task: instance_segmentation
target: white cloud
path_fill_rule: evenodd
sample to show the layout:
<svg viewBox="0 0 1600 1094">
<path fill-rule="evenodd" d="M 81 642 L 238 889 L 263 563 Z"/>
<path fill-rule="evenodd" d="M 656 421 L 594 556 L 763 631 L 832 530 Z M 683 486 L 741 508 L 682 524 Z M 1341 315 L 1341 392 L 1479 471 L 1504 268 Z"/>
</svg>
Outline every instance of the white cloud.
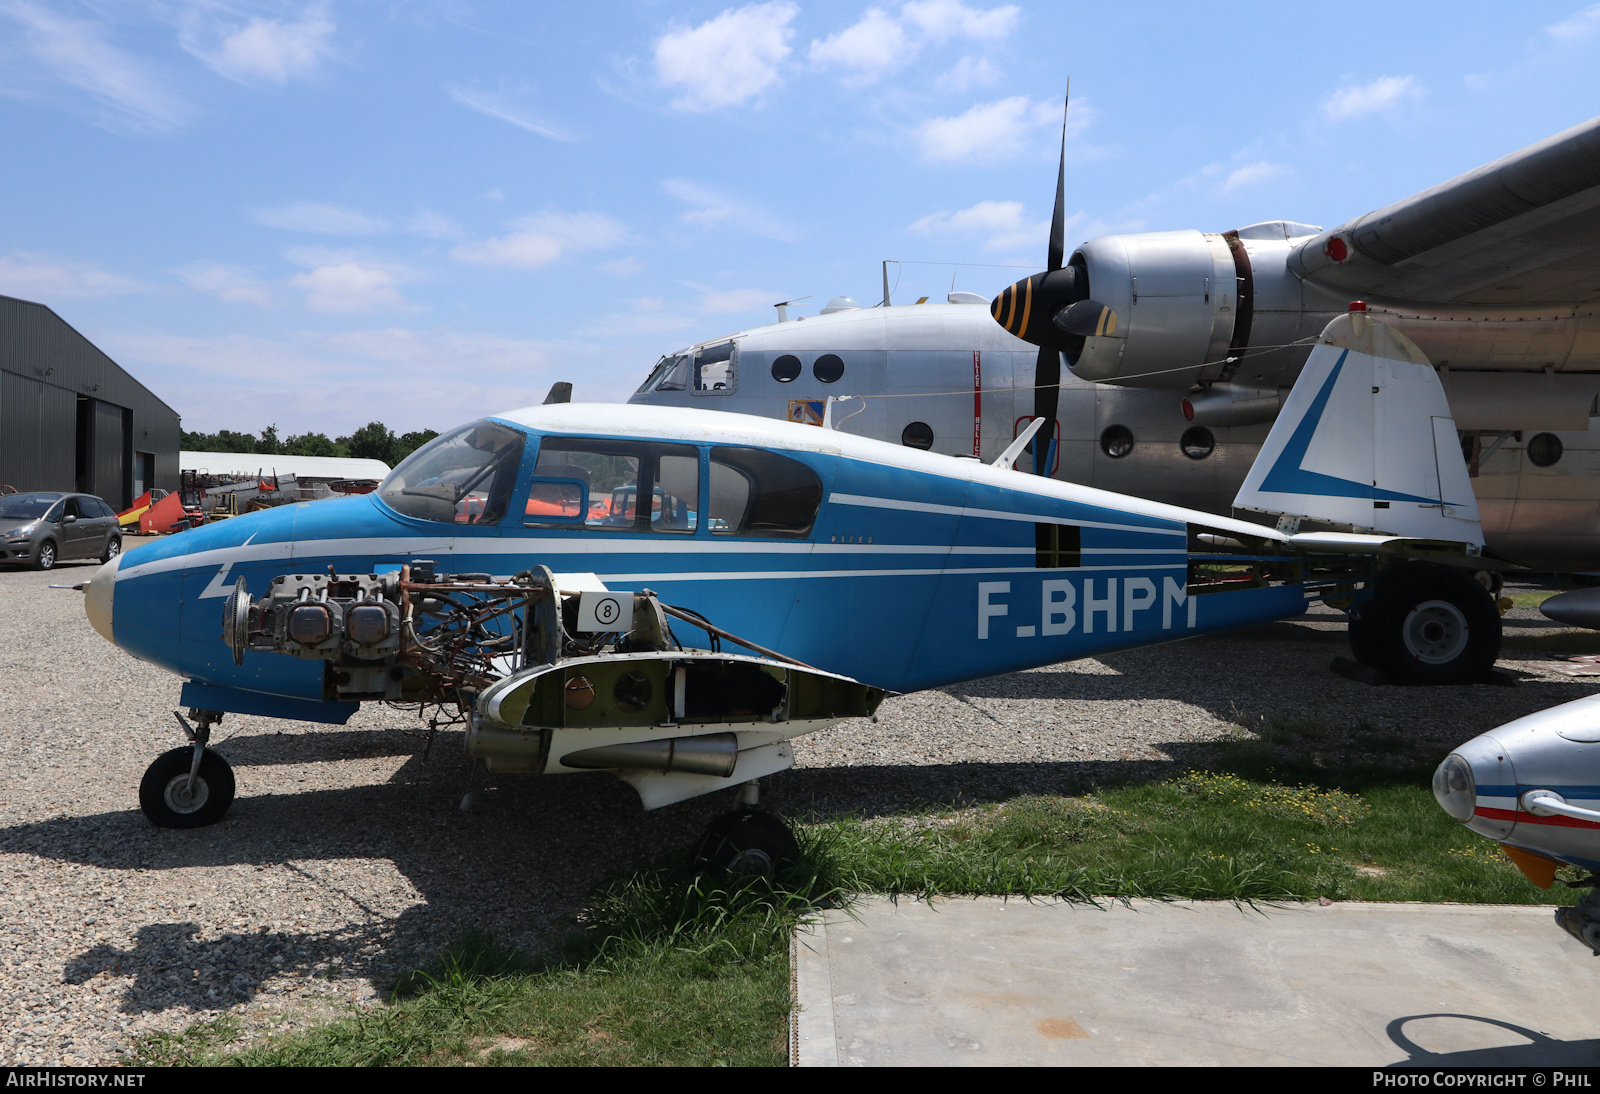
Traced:
<svg viewBox="0 0 1600 1094">
<path fill-rule="evenodd" d="M 813 65 L 838 67 L 851 71 L 851 81 L 867 81 L 913 61 L 925 44 L 957 38 L 991 42 L 1007 36 L 1017 25 L 1019 10 L 1013 5 L 989 10 L 970 8 L 955 0 L 915 0 L 902 6 L 897 17 L 878 7 L 869 8 L 856 23 L 822 40 L 812 40 L 807 57 Z M 993 69 L 986 60 L 973 61 L 968 57 L 958 67 L 962 88 L 978 82 L 992 82 Z"/>
<path fill-rule="evenodd" d="M 420 207 L 413 215 L 405 219 L 403 223 L 404 230 L 411 234 L 438 239 L 451 239 L 458 238 L 464 234 L 460 226 L 449 217 Z"/>
<path fill-rule="evenodd" d="M 1331 121 L 1346 121 L 1390 110 L 1405 100 L 1420 95 L 1423 89 L 1414 76 L 1384 76 L 1365 84 L 1346 86 L 1336 91 L 1323 102 L 1322 111 L 1325 118 Z"/>
<path fill-rule="evenodd" d="M 1021 10 L 1013 4 L 987 10 L 970 8 L 956 0 L 913 0 L 902 7 L 902 18 L 917 26 L 931 38 L 938 40 L 959 37 L 981 40 L 996 40 L 1008 36 L 1017 26 Z"/>
<path fill-rule="evenodd" d="M 21 26 L 26 49 L 39 64 L 58 81 L 88 95 L 99 107 L 99 123 L 109 128 L 142 131 L 171 131 L 192 117 L 194 109 L 167 86 L 165 81 L 148 65 L 107 42 L 108 24 L 92 20 L 70 18 L 25 0 L 3 0 L 0 11 Z"/>
<path fill-rule="evenodd" d="M 668 179 L 662 182 L 663 190 L 691 207 L 679 217 L 687 224 L 709 227 L 725 225 L 779 241 L 793 241 L 796 237 L 792 229 L 776 220 L 773 216 L 759 206 L 735 199 L 687 180 Z"/>
<path fill-rule="evenodd" d="M 458 245 L 451 253 L 459 260 L 478 264 L 530 269 L 546 265 L 571 252 L 609 247 L 626 238 L 624 226 L 614 218 L 596 213 L 569 214 L 548 212 L 512 222 L 512 231 L 503 236 Z"/>
<path fill-rule="evenodd" d="M 561 354 L 561 376 L 548 346 L 479 332 L 393 327 L 354 330 L 328 335 L 312 332 L 269 338 L 238 334 L 215 338 L 196 338 L 157 332 L 119 333 L 107 339 L 107 349 L 135 371 L 161 376 L 165 391 L 184 391 L 185 427 L 205 429 L 259 421 L 267 404 L 286 434 L 319 430 L 337 436 L 368 422 L 372 390 L 386 391 L 384 421 L 398 431 L 429 427 L 443 430 L 493 412 L 539 403 L 554 379 L 585 379 L 591 399 L 607 378 L 573 371 L 570 352 Z M 448 384 L 438 383 L 441 373 L 451 377 Z"/>
<path fill-rule="evenodd" d="M 1219 187 L 1221 192 L 1226 193 L 1282 175 L 1290 170 L 1285 166 L 1263 160 L 1241 166 L 1233 170 Z"/>
<path fill-rule="evenodd" d="M 952 213 L 943 211 L 923 217 L 909 226 L 911 232 L 928 236 L 951 235 L 974 237 L 986 237 L 985 248 L 992 251 L 1008 251 L 1044 245 L 1049 233 L 1049 220 L 1030 222 L 1025 219 L 1023 203 L 1014 201 L 981 201 L 972 206 Z"/>
<path fill-rule="evenodd" d="M 700 312 L 707 315 L 746 312 L 769 307 L 778 300 L 783 299 L 781 295 L 769 291 L 757 289 L 736 289 L 738 290 L 709 291 L 702 294 L 699 307 Z"/>
<path fill-rule="evenodd" d="M 337 235 L 373 235 L 388 231 L 391 226 L 385 218 L 371 216 L 356 210 L 327 204 L 310 202 L 295 202 L 283 206 L 256 209 L 252 213 L 252 219 L 265 226 L 298 232 Z"/>
<path fill-rule="evenodd" d="M 598 268 L 604 271 L 621 276 L 628 276 L 642 271 L 645 267 L 645 263 L 636 256 L 627 256 L 599 264 Z"/>
<path fill-rule="evenodd" d="M 88 263 L 59 263 L 31 254 L 19 252 L 0 257 L 0 294 L 49 304 L 57 298 L 104 296 L 139 291 L 147 287 L 135 280 L 105 271 Z"/>
<path fill-rule="evenodd" d="M 788 42 L 795 33 L 789 25 L 800 9 L 788 0 L 773 0 L 729 10 L 694 28 L 670 31 L 655 43 L 656 74 L 660 82 L 683 92 L 671 105 L 677 109 L 702 112 L 742 103 L 755 97 L 780 80 L 778 66 L 790 52 Z"/>
<path fill-rule="evenodd" d="M 552 140 L 570 142 L 573 138 L 560 131 L 527 116 L 526 111 L 506 101 L 504 96 L 498 93 L 450 86 L 447 90 L 457 103 L 496 119 Z"/>
<path fill-rule="evenodd" d="M 210 12 L 191 7 L 184 21 L 180 35 L 180 45 L 219 74 L 238 81 L 284 84 L 293 76 L 311 73 L 331 51 L 331 41 L 336 28 L 323 3 L 307 5 L 301 18 L 294 23 L 252 16 L 245 25 L 219 23 Z"/>
<path fill-rule="evenodd" d="M 1572 40 L 1586 37 L 1600 28 L 1600 4 L 1593 4 L 1570 17 L 1545 28 L 1547 34 L 1560 40 Z"/>
<path fill-rule="evenodd" d="M 397 276 L 389 270 L 350 261 L 333 265 L 321 266 L 290 278 L 291 284 L 306 291 L 306 306 L 312 310 L 325 313 L 351 313 L 406 306 L 406 302 L 396 287 Z"/>
<path fill-rule="evenodd" d="M 1001 71 L 986 58 L 963 57 L 949 70 L 937 78 L 936 84 L 939 88 L 960 91 L 964 91 L 976 86 L 988 86 L 998 81 L 1001 75 Z"/>
<path fill-rule="evenodd" d="M 1036 129 L 1060 122 L 1059 107 L 1020 96 L 974 106 L 961 115 L 929 119 L 919 126 L 917 135 L 924 157 L 930 161 L 941 162 L 1007 158 L 1021 152 Z M 1087 126 L 1091 115 L 1084 107 L 1074 106 L 1069 136 Z"/>
<path fill-rule="evenodd" d="M 233 303 L 247 303 L 268 307 L 275 302 L 270 288 L 238 267 L 213 262 L 190 264 L 176 271 L 185 284 L 198 291 L 215 295 L 223 301 Z"/>
<path fill-rule="evenodd" d="M 811 42 L 807 57 L 814 64 L 844 67 L 862 75 L 876 75 L 905 63 L 915 52 L 908 48 L 905 32 L 900 23 L 881 9 L 871 7 L 857 23 L 823 40 Z"/>
</svg>

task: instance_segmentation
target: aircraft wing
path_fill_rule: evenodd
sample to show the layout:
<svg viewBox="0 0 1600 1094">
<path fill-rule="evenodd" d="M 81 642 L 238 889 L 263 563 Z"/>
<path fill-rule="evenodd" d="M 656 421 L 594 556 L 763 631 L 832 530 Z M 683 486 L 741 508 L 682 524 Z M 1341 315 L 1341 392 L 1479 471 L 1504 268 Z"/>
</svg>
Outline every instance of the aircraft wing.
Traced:
<svg viewBox="0 0 1600 1094">
<path fill-rule="evenodd" d="M 1290 256 L 1290 267 L 1302 277 L 1329 288 L 1382 299 L 1453 304 L 1514 306 L 1587 303 L 1600 299 L 1600 121 L 1597 117 L 1475 170 L 1311 238 Z"/>
</svg>

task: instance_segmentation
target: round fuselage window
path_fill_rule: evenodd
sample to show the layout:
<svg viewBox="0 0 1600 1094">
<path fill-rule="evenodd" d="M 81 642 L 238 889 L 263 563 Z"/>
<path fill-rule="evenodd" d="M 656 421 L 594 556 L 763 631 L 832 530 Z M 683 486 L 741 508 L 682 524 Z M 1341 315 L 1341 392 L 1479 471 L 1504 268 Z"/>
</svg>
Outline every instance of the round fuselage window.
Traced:
<svg viewBox="0 0 1600 1094">
<path fill-rule="evenodd" d="M 1121 459 L 1130 454 L 1136 444 L 1131 430 L 1121 425 L 1112 425 L 1103 431 L 1100 438 L 1100 447 L 1105 455 L 1113 459 Z"/>
</svg>

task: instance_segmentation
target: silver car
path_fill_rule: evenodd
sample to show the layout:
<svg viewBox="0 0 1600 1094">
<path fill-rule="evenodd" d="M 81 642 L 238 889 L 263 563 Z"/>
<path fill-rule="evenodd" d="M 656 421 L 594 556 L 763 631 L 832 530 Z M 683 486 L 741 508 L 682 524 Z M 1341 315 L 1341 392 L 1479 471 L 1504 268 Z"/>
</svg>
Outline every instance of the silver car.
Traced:
<svg viewBox="0 0 1600 1094">
<path fill-rule="evenodd" d="M 30 492 L 0 497 L 0 562 L 23 562 L 41 570 L 51 569 L 58 560 L 97 558 L 106 562 L 121 552 L 121 534 L 116 514 L 102 499 L 91 495 L 50 492 Z"/>
</svg>

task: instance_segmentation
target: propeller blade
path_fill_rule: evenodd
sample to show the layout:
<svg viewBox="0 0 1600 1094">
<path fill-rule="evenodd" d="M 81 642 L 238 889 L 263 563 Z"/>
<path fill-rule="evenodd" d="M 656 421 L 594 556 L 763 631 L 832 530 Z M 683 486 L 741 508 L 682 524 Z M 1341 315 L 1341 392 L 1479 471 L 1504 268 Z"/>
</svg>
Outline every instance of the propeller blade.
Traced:
<svg viewBox="0 0 1600 1094">
<path fill-rule="evenodd" d="M 1064 102 L 1061 150 L 1054 210 L 1051 224 L 1047 270 L 1054 271 L 1062 268 L 1064 260 L 1065 202 L 1064 191 L 1065 153 L 1067 114 L 1070 103 L 1070 76 Z"/>
<path fill-rule="evenodd" d="M 1082 337 L 1097 337 L 1114 335 L 1118 324 L 1117 314 L 1110 308 L 1090 299 L 1085 299 L 1074 303 L 1058 311 L 1052 318 L 1053 325 L 1066 334 Z"/>
<path fill-rule="evenodd" d="M 1034 473 L 1046 476 L 1050 474 L 1056 430 L 1056 415 L 1059 403 L 1059 386 L 1061 374 L 1061 360 L 1059 350 L 1049 346 L 1041 346 L 1036 357 L 1035 380 L 1035 417 L 1044 420 L 1029 447 L 1034 457 Z"/>
</svg>

